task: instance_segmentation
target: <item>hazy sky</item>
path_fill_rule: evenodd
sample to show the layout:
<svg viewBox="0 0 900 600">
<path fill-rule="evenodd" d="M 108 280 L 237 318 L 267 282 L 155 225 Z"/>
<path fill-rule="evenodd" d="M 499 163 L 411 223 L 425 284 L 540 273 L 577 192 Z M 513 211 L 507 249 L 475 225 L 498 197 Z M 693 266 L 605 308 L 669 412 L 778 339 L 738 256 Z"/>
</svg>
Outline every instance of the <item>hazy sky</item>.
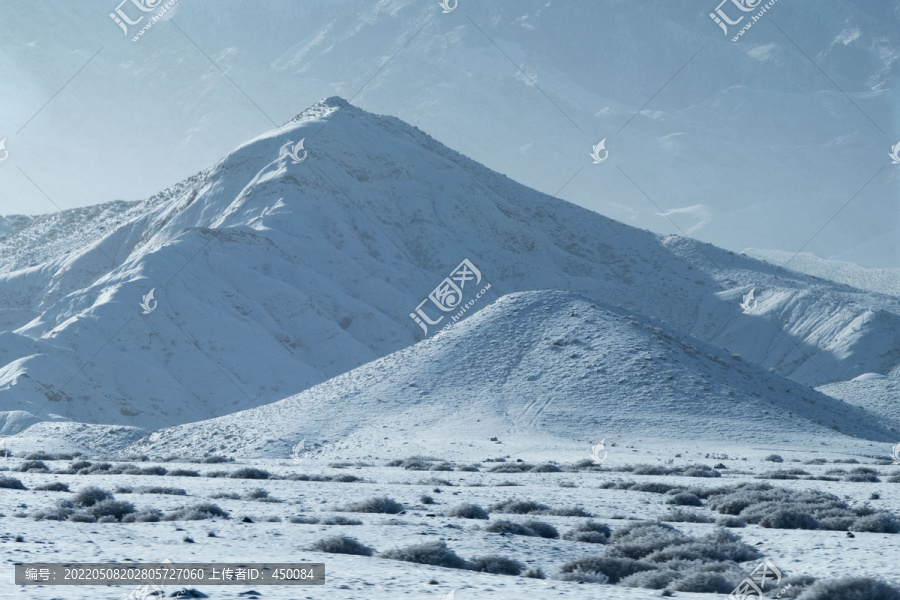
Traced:
<svg viewBox="0 0 900 600">
<path fill-rule="evenodd" d="M 35 214 L 118 199 L 140 200 L 212 164 L 237 145 L 285 121 L 321 98 L 337 94 L 368 110 L 399 116 L 451 147 L 523 183 L 633 225 L 665 233 L 681 233 L 734 250 L 750 247 L 809 252 L 871 266 L 900 267 L 900 167 L 888 155 L 900 139 L 897 85 L 900 68 L 900 4 L 780 0 L 753 22 L 765 3 L 754 0 L 726 0 L 720 10 L 733 21 L 727 36 L 710 17 L 718 1 L 534 0 L 462 0 L 446 14 L 436 0 L 326 1 L 180 0 L 135 43 L 130 38 L 167 4 L 158 0 L 91 0 L 76 2 L 0 3 L 0 133 L 9 154 L 0 165 L 0 214 Z M 604 138 L 608 158 L 596 166 L 588 154 Z M 144 19 L 124 31 L 110 16 L 118 8 L 130 20 Z M 730 40 L 748 22 L 753 24 L 736 43 Z"/>
</svg>

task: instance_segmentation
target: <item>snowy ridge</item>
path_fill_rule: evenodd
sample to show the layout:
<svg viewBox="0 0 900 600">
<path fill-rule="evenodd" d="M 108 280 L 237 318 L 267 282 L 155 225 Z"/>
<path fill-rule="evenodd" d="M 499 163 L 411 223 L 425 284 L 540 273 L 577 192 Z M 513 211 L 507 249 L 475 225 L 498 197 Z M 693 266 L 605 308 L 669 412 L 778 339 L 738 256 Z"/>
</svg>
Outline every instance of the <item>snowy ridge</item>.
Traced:
<svg viewBox="0 0 900 600">
<path fill-rule="evenodd" d="M 304 438 L 309 445 L 334 441 L 336 451 L 378 453 L 402 440 L 430 440 L 444 452 L 458 443 L 498 436 L 502 439 L 544 437 L 588 442 L 604 435 L 633 439 L 665 439 L 677 431 L 678 440 L 728 441 L 755 439 L 762 441 L 789 428 L 793 438 L 815 444 L 844 434 L 874 441 L 891 441 L 890 422 L 817 392 L 641 318 L 561 291 L 513 293 L 434 337 L 352 371 L 283 401 L 203 422 L 187 424 L 152 433 L 128 449 L 141 453 L 185 455 L 199 451 L 261 457 L 288 457 L 292 447 Z"/>
<path fill-rule="evenodd" d="M 135 212 L 146 210 L 144 203 L 118 201 L 98 205 L 72 209 L 38 216 L 12 215 L 0 217 L 0 274 L 13 272 L 47 262 L 84 245 L 92 243 L 106 235 L 120 224 L 131 219 Z"/>
<path fill-rule="evenodd" d="M 875 414 L 881 415 L 890 420 L 900 421 L 900 375 L 900 369 L 889 376 L 871 373 L 862 375 L 850 381 L 838 382 L 818 387 L 817 390 L 848 403 L 864 408 Z M 900 434 L 896 435 L 900 440 Z"/>
<path fill-rule="evenodd" d="M 662 237 L 628 226 L 525 187 L 470 160 L 396 118 L 374 115 L 331 97 L 281 127 L 249 141 L 205 171 L 130 209 L 128 220 L 114 224 L 121 210 L 96 210 L 97 221 L 69 229 L 110 232 L 93 238 L 68 233 L 68 255 L 50 247 L 40 264 L 1 274 L 0 432 L 10 435 L 21 428 L 23 411 L 38 417 L 156 428 L 205 419 L 279 400 L 421 340 L 422 332 L 408 314 L 465 257 L 473 262 L 492 286 L 478 308 L 507 293 L 540 289 L 563 289 L 658 320 L 680 333 L 711 343 L 806 385 L 821 385 L 871 372 L 886 374 L 900 364 L 900 299 L 848 288 L 676 236 Z M 752 314 L 742 314 L 739 301 L 753 287 L 760 304 Z M 296 165 L 287 152 L 303 138 L 308 158 Z M 143 315 L 139 302 L 153 288 L 158 307 Z"/>
<path fill-rule="evenodd" d="M 900 269 L 879 269 L 862 267 L 853 263 L 834 260 L 824 259 L 810 253 L 800 253 L 795 255 L 789 252 L 755 249 L 744 249 L 743 254 L 777 265 L 787 263 L 790 259 L 790 269 L 802 273 L 854 287 L 863 290 L 900 297 Z"/>
</svg>

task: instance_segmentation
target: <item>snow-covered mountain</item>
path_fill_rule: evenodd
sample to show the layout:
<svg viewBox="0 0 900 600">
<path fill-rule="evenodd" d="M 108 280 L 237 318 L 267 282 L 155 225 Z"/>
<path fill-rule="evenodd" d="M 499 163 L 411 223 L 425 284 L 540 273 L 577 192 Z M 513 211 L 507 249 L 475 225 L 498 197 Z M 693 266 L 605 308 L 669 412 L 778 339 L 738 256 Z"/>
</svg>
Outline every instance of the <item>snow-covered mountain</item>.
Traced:
<svg viewBox="0 0 900 600">
<path fill-rule="evenodd" d="M 741 253 L 777 265 L 784 265 L 793 270 L 857 288 L 863 290 L 900 297 L 900 269 L 895 268 L 885 269 L 867 268 L 848 262 L 825 259 L 810 253 L 794 253 L 772 250 L 764 250 L 763 249 L 746 249 Z"/>
<path fill-rule="evenodd" d="M 807 244 L 811 252 L 871 266 L 898 267 L 898 180 L 887 153 L 900 137 L 896 91 L 900 72 L 900 7 L 894 2 L 866 3 L 832 0 L 825 11 L 816 0 L 778 2 L 734 44 L 709 16 L 721 1 L 619 0 L 462 0 L 446 15 L 435 0 L 274 1 L 233 5 L 225 12 L 217 2 L 180 2 L 139 43 L 132 43 L 109 17 L 106 0 L 85 0 L 67 6 L 64 20 L 56 3 L 7 3 L 5 15 L 14 32 L 0 38 L 0 56 L 11 68 L 2 82 L 4 121 L 18 129 L 90 58 L 90 67 L 77 80 L 77 108 L 62 95 L 18 136 L 10 136 L 8 167 L 21 166 L 61 207 L 96 203 L 102 198 L 140 199 L 206 166 L 268 125 L 263 113 L 279 124 L 323 96 L 341 95 L 372 112 L 391 114 L 415 125 L 462 153 L 528 186 L 552 194 L 561 188 L 593 145 L 606 137 L 610 166 L 621 167 L 659 206 L 654 206 L 615 168 L 583 173 L 560 192 L 561 197 L 615 219 L 663 233 L 679 233 L 663 212 L 691 236 L 737 251 L 748 246 L 792 250 Z M 52 210 L 45 197 L 14 168 L 0 169 L 1 212 Z M 849 206 L 846 202 L 883 166 L 883 170 Z M 742 13 L 730 2 L 722 11 L 735 19 Z M 152 132 L 136 124 L 152 123 Z"/>
<path fill-rule="evenodd" d="M 889 377 L 875 373 L 866 373 L 848 381 L 834 383 L 821 386 L 815 389 L 828 395 L 883 416 L 890 420 L 900 420 L 900 377 L 895 376 Z"/>
<path fill-rule="evenodd" d="M 244 144 L 210 168 L 138 205 L 118 204 L 35 219 L 6 218 L 1 253 L 0 403 L 4 434 L 13 433 L 38 417 L 139 426 L 148 429 L 211 418 L 284 398 L 421 340 L 424 332 L 409 314 L 466 258 L 490 287 L 469 315 L 508 292 L 547 289 L 566 290 L 649 318 L 804 384 L 821 385 L 871 372 L 889 375 L 900 363 L 900 299 L 866 292 L 786 270 L 683 237 L 653 235 L 535 191 L 479 165 L 396 118 L 372 115 L 338 98 L 327 98 L 285 125 Z M 758 305 L 747 315 L 738 303 L 753 288 Z"/>
<path fill-rule="evenodd" d="M 187 455 L 198 449 L 242 456 L 287 457 L 297 442 L 305 439 L 310 446 L 334 439 L 342 450 L 376 451 L 384 438 L 425 440 L 446 452 L 452 445 L 498 437 L 508 443 L 510 438 L 544 436 L 591 442 L 601 431 L 624 439 L 665 439 L 677 431 L 678 440 L 731 441 L 763 440 L 789 427 L 795 444 L 816 443 L 842 433 L 870 440 L 891 441 L 896 436 L 886 428 L 899 425 L 798 384 L 642 318 L 561 291 L 511 293 L 457 325 L 411 347 L 375 361 L 283 401 L 207 421 L 156 431 L 130 448 L 159 455 Z"/>
</svg>

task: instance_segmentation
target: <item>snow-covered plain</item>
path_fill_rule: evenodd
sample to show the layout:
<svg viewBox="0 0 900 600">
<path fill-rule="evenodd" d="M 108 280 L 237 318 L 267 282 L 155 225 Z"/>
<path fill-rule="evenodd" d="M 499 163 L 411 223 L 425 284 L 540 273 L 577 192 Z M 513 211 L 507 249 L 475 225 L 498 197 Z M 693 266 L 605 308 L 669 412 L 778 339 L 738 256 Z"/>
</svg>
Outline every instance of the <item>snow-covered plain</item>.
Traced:
<svg viewBox="0 0 900 600">
<path fill-rule="evenodd" d="M 305 561 L 326 563 L 326 588 L 195 586 L 211 598 L 245 598 L 252 588 L 264 599 L 375 598 L 443 598 L 453 589 L 455 598 L 609 598 L 625 600 L 660 597 L 657 590 L 557 580 L 562 564 L 581 557 L 604 555 L 606 546 L 570 540 L 490 533 L 483 529 L 501 518 L 521 523 L 533 517 L 556 527 L 561 535 L 587 518 L 491 513 L 489 521 L 445 516 L 446 510 L 469 502 L 486 508 L 505 500 L 530 500 L 555 508 L 582 508 L 614 531 L 636 520 L 663 518 L 673 506 L 664 503 L 669 496 L 633 490 L 599 489 L 602 484 L 618 481 L 653 482 L 682 486 L 713 487 L 747 481 L 777 468 L 800 467 L 815 478 L 834 468 L 871 467 L 880 473 L 881 484 L 804 480 L 766 480 L 775 486 L 798 490 L 810 488 L 835 494 L 855 505 L 896 511 L 900 503 L 900 484 L 885 481 L 900 470 L 874 458 L 859 457 L 859 464 L 799 464 L 814 459 L 831 461 L 848 458 L 845 453 L 824 448 L 781 452 L 785 464 L 766 462 L 765 439 L 756 446 L 685 444 L 671 440 L 651 448 L 606 445 L 608 456 L 598 471 L 543 473 L 492 473 L 497 464 L 483 459 L 505 457 L 510 465 L 518 459 L 502 440 L 486 450 L 469 451 L 473 459 L 454 466 L 477 464 L 479 472 L 416 470 L 384 466 L 382 459 L 337 463 L 317 458 L 241 460 L 235 463 L 206 464 L 128 460 L 128 465 L 199 471 L 200 477 L 109 474 L 2 473 L 19 478 L 28 488 L 54 481 L 67 483 L 73 492 L 90 484 L 115 493 L 115 498 L 133 503 L 138 510 L 153 507 L 165 512 L 209 500 L 230 513 L 230 519 L 133 523 L 86 523 L 32 519 L 36 512 L 52 509 L 57 500 L 73 498 L 71 493 L 0 489 L 2 578 L 11 577 L 13 561 L 59 561 L 128 562 Z M 768 529 L 750 525 L 734 531 L 789 576 L 805 575 L 823 579 L 861 575 L 897 581 L 896 560 L 900 553 L 900 534 L 856 532 L 851 540 L 844 531 Z M 380 552 L 439 539 L 465 559 L 491 553 L 521 561 L 528 569 L 543 569 L 547 579 L 506 576 L 409 563 L 391 559 L 318 552 L 311 549 L 313 542 L 332 535 L 348 535 Z M 72 600 L 90 599 L 121 600 L 130 590 L 122 587 L 29 587 L 8 597 Z M 725 465 L 720 478 L 636 475 L 617 470 L 634 463 L 674 467 L 700 463 Z M 215 471 L 232 472 L 247 466 L 262 468 L 277 476 L 356 476 L 362 481 L 338 483 L 279 479 L 253 480 L 206 476 Z M 352 502 L 385 495 L 405 505 L 400 515 L 356 513 L 343 510 Z M 300 515 L 324 520 L 338 515 L 363 523 L 338 525 L 291 523 L 289 519 Z M 716 528 L 712 523 L 671 522 L 678 529 L 697 538 Z M 589 457 L 590 446 L 557 453 L 562 468 Z M 182 488 L 186 495 L 141 493 L 142 486 Z M 404 446 L 383 445 L 374 452 L 406 459 Z M 242 496 L 260 487 L 269 493 L 267 501 Z M 51 470 L 65 470 L 72 461 L 44 461 Z M 676 597 L 698 599 L 724 596 L 676 592 Z M 714 518 L 722 516 L 703 507 L 688 510 Z M 740 564 L 748 574 L 761 559 Z M 6 464 L 14 469 L 22 460 L 10 458 Z M 436 504 L 422 504 L 421 496 L 429 495 Z"/>
</svg>

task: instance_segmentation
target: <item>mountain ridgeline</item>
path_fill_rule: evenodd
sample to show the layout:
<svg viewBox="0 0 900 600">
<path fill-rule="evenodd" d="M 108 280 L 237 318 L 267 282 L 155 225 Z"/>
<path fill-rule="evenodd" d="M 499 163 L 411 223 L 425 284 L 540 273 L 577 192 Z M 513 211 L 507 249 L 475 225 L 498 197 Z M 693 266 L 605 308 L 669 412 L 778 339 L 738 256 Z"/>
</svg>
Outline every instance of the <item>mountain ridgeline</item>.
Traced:
<svg viewBox="0 0 900 600">
<path fill-rule="evenodd" d="M 525 295 L 492 309 L 498 298 L 518 292 L 562 290 L 533 298 L 550 319 L 561 319 L 559 308 L 590 302 L 616 312 L 614 333 L 631 319 L 666 333 L 644 367 L 675 352 L 698 373 L 697 399 L 724 396 L 727 407 L 739 412 L 769 401 L 807 419 L 868 439 L 882 439 L 886 430 L 865 413 L 808 389 L 873 373 L 896 376 L 900 362 L 900 299 L 801 274 L 687 238 L 653 235 L 528 188 L 463 156 L 396 118 L 371 114 L 335 97 L 323 100 L 280 127 L 243 144 L 210 168 L 140 203 L 115 203 L 40 217 L 0 217 L 0 431 L 8 436 L 37 421 L 60 420 L 137 426 L 149 430 L 220 417 L 289 398 L 327 397 L 309 388 L 379 359 L 411 378 L 418 348 L 444 348 L 428 361 L 442 366 L 430 376 L 450 378 L 454 359 L 439 342 L 481 322 L 470 341 L 459 337 L 458 354 L 470 343 L 485 351 L 522 327 L 534 330 L 516 343 L 537 344 L 530 351 L 546 351 L 540 332 L 553 330 L 535 307 L 518 328 L 509 307 L 533 297 Z M 588 371 L 626 369 L 627 375 L 602 380 L 601 392 L 553 380 L 586 411 L 617 396 L 628 410 L 617 417 L 615 404 L 604 404 L 605 418 L 619 419 L 624 429 L 646 427 L 638 409 L 647 402 L 678 402 L 656 373 L 624 368 L 632 341 L 614 346 L 627 355 L 598 359 L 599 346 L 565 348 L 566 353 L 591 355 Z M 520 427 L 562 426 L 564 418 L 537 404 L 508 405 Z M 478 357 L 479 379 L 519 378 L 513 363 L 490 360 L 490 354 Z M 453 293 L 462 294 L 463 318 L 434 339 L 434 332 L 458 313 L 437 311 L 435 301 L 455 306 Z M 455 291 L 453 274 L 466 260 L 480 275 Z M 750 313 L 739 302 L 753 288 L 758 305 Z M 439 327 L 416 321 L 418 307 L 433 321 L 446 314 Z M 561 363 L 562 374 L 544 370 L 534 385 L 568 373 Z M 702 402 L 689 410 L 700 420 L 708 416 Z M 153 289 L 153 310 L 140 302 Z M 582 339 L 577 326 L 565 335 Z"/>
</svg>

